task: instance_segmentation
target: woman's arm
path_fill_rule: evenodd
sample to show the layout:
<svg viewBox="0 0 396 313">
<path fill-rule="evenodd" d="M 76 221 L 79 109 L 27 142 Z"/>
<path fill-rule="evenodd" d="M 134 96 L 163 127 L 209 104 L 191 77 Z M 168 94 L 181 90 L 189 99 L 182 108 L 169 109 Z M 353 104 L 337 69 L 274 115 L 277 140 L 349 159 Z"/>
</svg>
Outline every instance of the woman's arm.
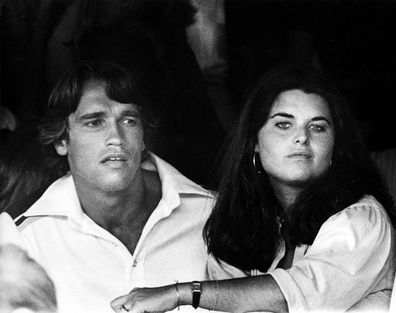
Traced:
<svg viewBox="0 0 396 313">
<path fill-rule="evenodd" d="M 347 310 L 370 294 L 374 294 L 381 290 L 385 291 L 391 289 L 391 281 L 395 268 L 394 258 L 395 254 L 393 229 L 386 215 L 385 211 L 374 198 L 367 197 L 329 218 L 321 227 L 313 243 L 302 257 L 297 257 L 290 269 L 284 270 L 278 268 L 271 272 L 271 276 L 275 279 L 282 291 L 288 304 L 289 311 L 341 312 Z"/>
<path fill-rule="evenodd" d="M 279 287 L 271 275 L 261 275 L 261 276 L 215 281 L 206 281 L 202 282 L 202 292 L 199 305 L 202 308 L 213 310 L 231 312 L 264 311 L 279 312 L 288 312 L 288 308 L 284 297 Z M 192 305 L 192 300 L 191 283 L 180 283 L 176 284 L 155 288 L 135 288 L 127 295 L 115 299 L 110 303 L 115 312 L 125 312 L 125 308 L 134 313 L 169 311 L 174 309 L 179 305 Z"/>
</svg>

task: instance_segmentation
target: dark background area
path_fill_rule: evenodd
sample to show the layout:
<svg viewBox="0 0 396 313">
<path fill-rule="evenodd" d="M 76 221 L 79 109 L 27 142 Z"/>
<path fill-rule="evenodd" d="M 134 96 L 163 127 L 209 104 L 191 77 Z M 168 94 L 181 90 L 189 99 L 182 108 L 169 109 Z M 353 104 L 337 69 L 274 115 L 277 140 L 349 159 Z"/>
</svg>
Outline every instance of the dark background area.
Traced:
<svg viewBox="0 0 396 313">
<path fill-rule="evenodd" d="M 291 1 L 227 0 L 226 5 L 228 47 L 230 70 L 230 82 L 233 98 L 238 103 L 245 88 L 253 82 L 266 70 L 273 65 L 286 60 L 291 60 L 301 63 L 310 63 L 320 68 L 336 81 L 351 105 L 360 123 L 370 150 L 383 149 L 396 146 L 395 114 L 394 116 L 396 94 L 395 80 L 396 60 L 396 10 L 395 1 L 387 0 L 368 1 L 364 0 L 343 0 Z"/>
<path fill-rule="evenodd" d="M 77 3 L 90 3 L 90 0 L 0 0 L 0 104 L 15 113 L 21 122 L 40 117 L 46 104 L 49 92 L 58 78 L 79 58 L 99 59 L 104 56 L 147 74 L 145 78 L 154 86 L 161 85 L 158 112 L 165 117 L 164 136 L 157 141 L 157 153 L 190 177 L 200 182 L 206 182 L 216 153 L 229 129 L 222 127 L 205 88 L 206 81 L 185 38 L 184 30 L 194 19 L 187 0 L 120 0 L 107 3 L 119 3 L 122 13 L 117 12 L 117 5 L 101 11 L 82 9 Z M 228 103 L 222 114 L 227 115 L 227 106 L 237 116 L 242 106 L 244 92 L 269 68 L 285 61 L 309 64 L 321 69 L 335 80 L 349 101 L 358 119 L 370 150 L 380 150 L 396 146 L 396 136 L 394 116 L 396 93 L 394 73 L 396 69 L 396 3 L 392 0 L 313 0 L 309 1 L 273 0 L 225 0 L 225 54 L 228 64 L 225 88 Z"/>
</svg>

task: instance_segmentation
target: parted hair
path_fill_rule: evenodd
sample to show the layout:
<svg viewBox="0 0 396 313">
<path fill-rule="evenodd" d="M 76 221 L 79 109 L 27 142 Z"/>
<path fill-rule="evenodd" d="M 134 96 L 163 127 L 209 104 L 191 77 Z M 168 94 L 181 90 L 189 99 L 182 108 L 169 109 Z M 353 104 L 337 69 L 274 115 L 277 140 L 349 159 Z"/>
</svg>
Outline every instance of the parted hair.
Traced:
<svg viewBox="0 0 396 313">
<path fill-rule="evenodd" d="M 48 103 L 46 110 L 39 126 L 41 143 L 47 148 L 47 152 L 55 159 L 59 159 L 58 170 L 58 177 L 65 174 L 69 171 L 69 166 L 65 157 L 58 156 L 53 146 L 63 140 L 69 140 L 68 133 L 68 117 L 77 110 L 84 88 L 87 83 L 94 82 L 100 83 L 104 85 L 106 94 L 111 100 L 123 103 L 132 103 L 138 105 L 142 117 L 146 147 L 149 146 L 149 141 L 150 135 L 155 131 L 155 120 L 151 108 L 156 99 L 155 91 L 147 89 L 139 75 L 135 73 L 131 73 L 120 66 L 110 62 L 100 61 L 95 62 L 89 61 L 81 61 L 61 78 L 50 94 Z"/>
<path fill-rule="evenodd" d="M 371 160 L 353 115 L 344 98 L 335 85 L 320 72 L 312 69 L 289 64 L 282 64 L 267 72 L 249 92 L 238 122 L 223 147 L 218 174 L 218 200 L 205 226 L 203 234 L 208 247 L 208 251 L 218 258 L 244 270 L 256 269 L 266 272 L 276 256 L 282 235 L 293 246 L 312 243 L 318 232 L 320 227 L 330 216 L 356 202 L 365 195 L 371 194 L 382 203 L 394 223 L 395 215 L 392 209 L 392 201 L 377 170 Z M 282 92 L 295 89 L 321 96 L 328 105 L 334 122 L 335 136 L 331 166 L 327 172 L 308 186 L 298 197 L 286 215 L 279 202 L 269 182 L 268 176 L 262 167 L 258 157 L 255 168 L 252 161 L 255 154 L 254 148 L 257 143 L 257 134 L 268 118 L 272 105 Z M 281 234 L 279 228 L 279 219 L 284 220 Z M 261 166 L 261 174 L 256 168 Z"/>
</svg>

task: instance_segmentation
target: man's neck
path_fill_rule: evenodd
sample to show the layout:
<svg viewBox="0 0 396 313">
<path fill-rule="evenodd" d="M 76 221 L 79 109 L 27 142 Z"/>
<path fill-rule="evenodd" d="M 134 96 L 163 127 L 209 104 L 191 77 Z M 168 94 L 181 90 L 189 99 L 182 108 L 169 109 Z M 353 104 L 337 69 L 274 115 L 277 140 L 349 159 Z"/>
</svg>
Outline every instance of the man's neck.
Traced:
<svg viewBox="0 0 396 313">
<path fill-rule="evenodd" d="M 160 181 L 156 172 L 150 172 L 142 170 L 135 178 L 131 186 L 124 190 L 113 192 L 109 192 L 96 189 L 84 188 L 79 188 L 76 186 L 78 195 L 84 212 L 94 221 L 99 225 L 112 233 L 114 229 L 131 225 L 131 222 L 138 220 L 145 223 L 150 215 L 157 205 L 161 197 L 161 186 Z"/>
</svg>

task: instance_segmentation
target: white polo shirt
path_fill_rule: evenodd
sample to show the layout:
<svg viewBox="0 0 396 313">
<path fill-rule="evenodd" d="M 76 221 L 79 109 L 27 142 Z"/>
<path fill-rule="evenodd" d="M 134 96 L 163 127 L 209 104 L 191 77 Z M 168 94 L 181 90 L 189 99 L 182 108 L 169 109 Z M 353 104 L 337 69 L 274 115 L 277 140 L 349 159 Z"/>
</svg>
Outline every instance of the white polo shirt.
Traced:
<svg viewBox="0 0 396 313">
<path fill-rule="evenodd" d="M 133 256 L 123 243 L 110 233 L 96 224 L 82 211 L 72 177 L 67 175 L 53 183 L 36 203 L 24 213 L 25 220 L 18 226 L 18 231 L 4 212 L 1 217 L 0 243 L 12 242 L 22 244 L 33 259 L 43 266 L 56 285 L 60 313 L 108 313 L 113 312 L 110 306 L 111 300 L 128 292 L 136 286 L 157 286 L 185 281 L 208 279 L 206 267 L 208 255 L 202 236 L 202 230 L 214 204 L 213 195 L 188 179 L 164 161 L 152 154 L 150 159 L 141 166 L 147 170 L 158 171 L 162 186 L 162 198 L 145 225 Z M 181 310 L 195 311 L 191 306 L 183 306 Z"/>
<path fill-rule="evenodd" d="M 395 249 L 394 230 L 384 209 L 380 203 L 370 195 L 329 218 L 321 227 L 311 246 L 303 245 L 296 248 L 292 265 L 290 269 L 277 268 L 279 262 L 285 254 L 284 241 L 268 272 L 275 280 L 279 286 L 287 302 L 289 312 L 344 312 L 349 309 L 354 312 L 388 312 L 390 301 L 390 296 L 394 279 L 396 258 Z M 263 274 L 257 271 L 244 272 L 226 263 L 210 257 L 208 263 L 209 274 L 212 279 L 224 279 L 238 277 L 251 276 Z"/>
</svg>

